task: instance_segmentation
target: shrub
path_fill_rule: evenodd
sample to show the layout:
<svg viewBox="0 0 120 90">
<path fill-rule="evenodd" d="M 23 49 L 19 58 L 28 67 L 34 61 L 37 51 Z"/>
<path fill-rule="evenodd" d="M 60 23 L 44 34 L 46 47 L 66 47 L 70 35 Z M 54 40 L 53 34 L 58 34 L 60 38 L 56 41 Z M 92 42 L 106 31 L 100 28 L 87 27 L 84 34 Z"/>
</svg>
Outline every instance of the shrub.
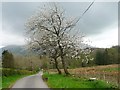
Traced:
<svg viewBox="0 0 120 90">
<path fill-rule="evenodd" d="M 18 70 L 6 68 L 3 68 L 2 71 L 2 76 L 6 76 L 19 75 L 32 74 L 33 72 L 32 71 L 22 70 Z"/>
</svg>

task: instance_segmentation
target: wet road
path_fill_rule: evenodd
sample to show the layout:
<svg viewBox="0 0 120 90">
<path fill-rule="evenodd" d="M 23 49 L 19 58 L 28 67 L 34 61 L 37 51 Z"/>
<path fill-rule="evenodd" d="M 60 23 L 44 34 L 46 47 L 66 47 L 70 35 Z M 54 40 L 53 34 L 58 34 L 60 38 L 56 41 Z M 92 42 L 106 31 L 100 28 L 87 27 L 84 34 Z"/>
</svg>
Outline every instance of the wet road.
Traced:
<svg viewBox="0 0 120 90">
<path fill-rule="evenodd" d="M 49 90 L 47 89 L 48 87 L 44 81 L 42 79 L 42 72 L 40 72 L 37 74 L 25 77 L 19 80 L 14 84 L 12 88 L 14 89 L 15 88 L 47 88 L 45 89 Z M 12 90 L 12 89 L 11 88 L 11 90 Z"/>
</svg>

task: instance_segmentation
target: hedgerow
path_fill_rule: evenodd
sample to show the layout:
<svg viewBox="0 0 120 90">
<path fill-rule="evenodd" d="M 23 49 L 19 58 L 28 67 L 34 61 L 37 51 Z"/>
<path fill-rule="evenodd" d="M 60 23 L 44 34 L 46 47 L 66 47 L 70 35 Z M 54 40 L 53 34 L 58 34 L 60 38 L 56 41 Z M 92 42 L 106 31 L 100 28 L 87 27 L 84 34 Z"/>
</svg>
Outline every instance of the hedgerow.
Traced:
<svg viewBox="0 0 120 90">
<path fill-rule="evenodd" d="M 34 72 L 26 70 L 19 70 L 7 68 L 3 68 L 2 71 L 2 76 L 6 76 L 19 75 L 31 74 L 34 73 Z"/>
</svg>

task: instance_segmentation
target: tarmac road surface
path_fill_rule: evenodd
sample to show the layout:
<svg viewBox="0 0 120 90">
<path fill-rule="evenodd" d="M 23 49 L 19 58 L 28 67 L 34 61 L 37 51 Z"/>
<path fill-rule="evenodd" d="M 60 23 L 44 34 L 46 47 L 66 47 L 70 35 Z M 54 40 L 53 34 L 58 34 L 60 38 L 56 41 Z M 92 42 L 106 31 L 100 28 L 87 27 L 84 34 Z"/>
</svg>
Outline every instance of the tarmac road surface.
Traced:
<svg viewBox="0 0 120 90">
<path fill-rule="evenodd" d="M 25 77 L 17 81 L 13 86 L 11 90 L 14 90 L 14 88 L 30 88 L 28 89 L 33 88 L 46 88 L 47 90 L 51 90 L 49 89 L 48 88 L 48 87 L 42 79 L 42 74 L 44 73 L 40 72 L 37 74 Z"/>
</svg>

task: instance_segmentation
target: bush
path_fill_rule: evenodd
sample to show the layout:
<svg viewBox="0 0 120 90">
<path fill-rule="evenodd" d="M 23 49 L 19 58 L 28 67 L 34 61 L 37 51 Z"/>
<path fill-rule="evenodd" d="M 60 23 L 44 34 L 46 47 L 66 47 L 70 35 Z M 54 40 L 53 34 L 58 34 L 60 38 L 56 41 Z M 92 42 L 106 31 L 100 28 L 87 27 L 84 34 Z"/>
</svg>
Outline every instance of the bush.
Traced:
<svg viewBox="0 0 120 90">
<path fill-rule="evenodd" d="M 2 73 L 2 69 L 0 67 L 0 77 Z"/>
<path fill-rule="evenodd" d="M 22 70 L 18 70 L 6 68 L 3 68 L 2 71 L 2 76 L 6 76 L 19 75 L 32 74 L 33 72 L 32 71 Z"/>
</svg>

